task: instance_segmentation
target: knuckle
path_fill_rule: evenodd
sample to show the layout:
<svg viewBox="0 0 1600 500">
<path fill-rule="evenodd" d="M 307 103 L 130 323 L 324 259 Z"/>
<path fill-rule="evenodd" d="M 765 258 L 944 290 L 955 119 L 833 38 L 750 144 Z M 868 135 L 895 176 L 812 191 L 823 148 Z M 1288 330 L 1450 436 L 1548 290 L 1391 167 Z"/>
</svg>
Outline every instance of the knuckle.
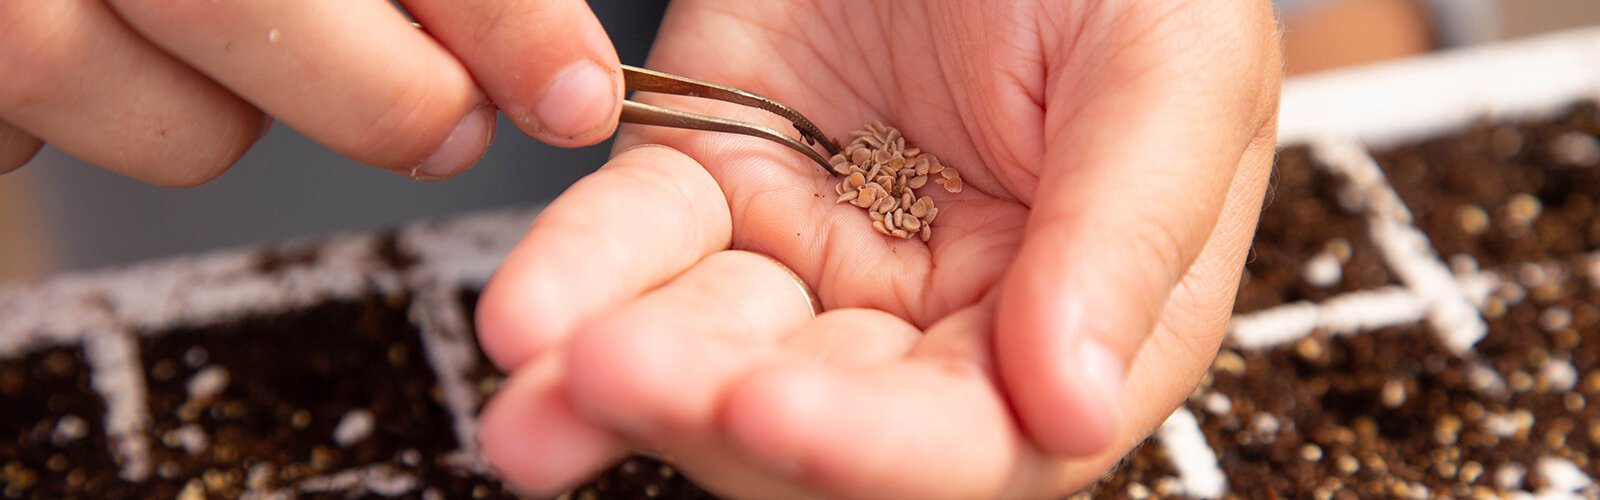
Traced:
<svg viewBox="0 0 1600 500">
<path fill-rule="evenodd" d="M 1132 284 L 1148 288 L 1142 291 L 1147 296 L 1164 296 L 1186 270 L 1191 259 L 1192 250 L 1187 247 L 1182 232 L 1169 217 L 1146 216 L 1136 216 L 1132 222 L 1121 226 L 1129 229 L 1121 232 L 1121 251 L 1125 257 L 1125 263 L 1135 269 L 1145 269 Z"/>
<path fill-rule="evenodd" d="M 385 107 L 370 116 L 352 130 L 361 131 L 349 139 L 350 154 L 363 162 L 394 168 L 409 168 L 421 162 L 437 146 L 444 141 L 462 115 L 449 112 L 448 99 L 442 98 L 440 90 L 429 78 L 400 82 L 387 93 L 387 98 L 367 101 L 374 103 L 388 103 Z"/>
</svg>

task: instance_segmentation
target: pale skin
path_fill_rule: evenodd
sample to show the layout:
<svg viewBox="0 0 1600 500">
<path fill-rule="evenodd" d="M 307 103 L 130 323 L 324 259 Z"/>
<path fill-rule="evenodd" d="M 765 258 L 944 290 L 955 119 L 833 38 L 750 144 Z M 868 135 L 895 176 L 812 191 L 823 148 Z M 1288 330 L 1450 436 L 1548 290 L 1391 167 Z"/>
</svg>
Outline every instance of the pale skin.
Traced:
<svg viewBox="0 0 1600 500">
<path fill-rule="evenodd" d="M 742 497 L 1042 497 L 1086 487 L 1179 405 L 1206 369 L 1221 340 L 1270 169 L 1281 63 L 1270 2 L 795 2 L 679 0 L 672 5 L 647 66 L 762 93 L 799 109 L 835 138 L 876 119 L 899 127 L 911 142 L 962 172 L 964 192 L 925 189 L 941 209 L 930 243 L 878 235 L 859 208 L 834 203 L 833 179 L 802 156 L 757 138 L 654 128 L 623 128 L 614 159 L 551 203 L 491 281 L 477 315 L 485 351 L 510 377 L 481 415 L 481 445 L 490 462 L 514 488 L 547 495 L 571 487 L 635 448 L 665 456 L 713 492 Z M 39 52 L 66 51 L 83 63 L 0 89 L 0 170 L 30 156 L 42 140 L 136 178 L 173 186 L 203 182 L 233 162 L 261 131 L 263 111 L 339 151 L 405 175 L 447 150 L 443 178 L 470 164 L 482 150 L 445 139 L 492 103 L 528 133 L 564 146 L 599 141 L 615 126 L 617 88 L 562 102 L 571 133 L 554 133 L 538 111 L 557 74 L 581 59 L 615 72 L 616 58 L 590 14 L 576 1 L 403 2 L 428 29 L 421 32 L 365 2 L 195 3 L 159 9 L 131 0 L 39 3 L 71 6 L 133 28 L 100 44 L 25 45 L 14 28 L 53 19 L 31 2 L 0 8 L 0 69 L 49 62 Z M 647 100 L 785 127 L 780 119 L 753 110 L 654 95 Z M 146 69 L 117 87 L 96 82 L 135 63 Z M 96 125 L 95 111 L 115 102 L 122 127 Z M 360 35 L 328 28 L 329 19 L 359 19 Z M 788 267 L 823 305 L 816 316 Z M 102 58 L 91 48 L 118 43 L 123 52 Z"/>
<path fill-rule="evenodd" d="M 983 3 L 721 2 L 674 2 L 648 65 L 760 92 L 796 107 L 833 135 L 882 119 L 962 173 L 967 188 L 958 195 L 928 189 L 942 211 L 928 244 L 881 237 L 858 208 L 834 204 L 832 179 L 801 157 L 756 139 L 652 128 L 624 128 L 616 158 L 549 206 L 489 286 L 479 311 L 482 339 L 491 357 L 512 375 L 482 416 L 482 442 L 490 461 L 518 487 L 543 494 L 568 488 L 632 448 L 664 455 L 713 491 L 736 496 L 967 498 L 1048 496 L 1086 487 L 1179 405 L 1204 372 L 1221 340 L 1270 169 L 1281 66 L 1274 23 L 1268 2 L 987 2 Z M 679 98 L 655 98 L 657 102 L 784 125 L 763 114 Z M 789 266 L 822 301 L 817 318 L 782 269 L 757 253 Z"/>
</svg>

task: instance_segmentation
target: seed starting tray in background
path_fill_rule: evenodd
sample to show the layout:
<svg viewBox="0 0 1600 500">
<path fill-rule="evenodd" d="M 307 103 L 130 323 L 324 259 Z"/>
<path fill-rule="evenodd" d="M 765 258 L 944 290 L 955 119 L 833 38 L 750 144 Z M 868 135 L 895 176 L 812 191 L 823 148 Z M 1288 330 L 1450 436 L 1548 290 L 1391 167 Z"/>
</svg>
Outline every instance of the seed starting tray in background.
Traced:
<svg viewBox="0 0 1600 500">
<path fill-rule="evenodd" d="M 1600 496 L 1600 403 L 1600 331 L 1600 85 L 1600 31 L 1590 30 L 1292 80 L 1285 88 L 1280 134 L 1282 151 L 1224 348 L 1201 385 L 1157 432 L 1091 493 L 1115 497 L 1255 497 L 1269 490 L 1291 497 Z M 509 497 L 476 457 L 476 411 L 501 378 L 478 351 L 470 318 L 477 291 L 538 211 L 523 210 L 419 222 L 391 232 L 350 234 L 59 277 L 38 285 L 0 288 L 0 497 L 403 496 L 430 498 Z M 573 493 L 574 498 L 707 497 L 668 465 L 635 457 Z"/>
</svg>

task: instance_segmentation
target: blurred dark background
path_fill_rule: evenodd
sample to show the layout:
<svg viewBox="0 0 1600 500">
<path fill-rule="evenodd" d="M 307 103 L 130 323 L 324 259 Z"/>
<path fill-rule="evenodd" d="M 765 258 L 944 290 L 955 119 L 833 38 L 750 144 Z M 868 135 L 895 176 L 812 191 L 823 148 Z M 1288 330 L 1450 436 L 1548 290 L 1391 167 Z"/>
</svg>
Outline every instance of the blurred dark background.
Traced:
<svg viewBox="0 0 1600 500">
<path fill-rule="evenodd" d="M 50 147 L 16 173 L 0 176 L 0 282 L 34 280 L 57 271 L 123 264 L 156 257 L 337 231 L 388 226 L 416 219 L 498 207 L 525 206 L 547 201 L 605 161 L 610 144 L 576 150 L 554 148 L 525 137 L 502 119 L 494 143 L 481 163 L 456 179 L 425 185 L 344 159 L 280 124 L 230 171 L 205 186 L 180 190 L 152 187 L 94 168 Z M 1452 47 L 1502 40 L 1600 22 L 1600 0 L 1277 0 L 1285 34 L 1287 69 L 1291 75 L 1368 63 Z M 595 0 L 590 3 L 612 37 L 624 62 L 642 64 L 667 4 L 666 0 Z"/>
</svg>

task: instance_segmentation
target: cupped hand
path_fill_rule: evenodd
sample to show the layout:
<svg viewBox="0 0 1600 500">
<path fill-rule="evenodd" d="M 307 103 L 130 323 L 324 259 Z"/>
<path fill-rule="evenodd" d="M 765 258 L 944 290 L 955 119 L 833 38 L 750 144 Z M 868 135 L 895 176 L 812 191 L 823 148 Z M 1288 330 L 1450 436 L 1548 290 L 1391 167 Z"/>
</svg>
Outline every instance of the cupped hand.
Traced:
<svg viewBox="0 0 1600 500">
<path fill-rule="evenodd" d="M 0 174 L 18 168 L 46 141 L 89 162 L 155 184 L 186 186 L 205 182 L 230 166 L 265 133 L 272 117 L 348 157 L 418 179 L 442 179 L 458 173 L 479 159 L 492 137 L 497 106 L 522 130 L 549 143 L 566 146 L 594 144 L 610 136 L 616 125 L 622 88 L 618 58 L 600 24 L 582 0 L 405 0 L 400 2 L 421 28 L 387 0 L 226 1 L 63 0 L 42 2 L 6 2 L 0 6 L 0 131 Z"/>
<path fill-rule="evenodd" d="M 616 158 L 550 204 L 493 280 L 478 310 L 480 335 L 492 360 L 513 374 L 482 416 L 481 438 L 488 458 L 512 485 L 543 493 L 569 487 L 632 447 L 665 456 L 713 491 L 740 496 L 914 497 L 1041 497 L 1087 486 L 1164 419 L 1197 384 L 1221 340 L 1274 153 L 1276 100 L 1281 74 L 1274 18 L 1268 1 L 1193 4 L 1182 2 L 722 2 L 685 0 L 672 4 L 650 61 L 650 67 L 756 91 L 796 107 L 836 138 L 875 119 L 901 128 L 908 141 L 961 171 L 967 189 L 957 194 L 927 188 L 940 210 L 930 242 L 884 237 L 853 205 L 835 204 L 834 179 L 798 154 L 755 138 L 656 128 L 624 128 Z M 720 103 L 656 96 L 675 107 L 787 126 L 781 119 Z M 821 301 L 814 318 L 807 288 Z"/>
</svg>

